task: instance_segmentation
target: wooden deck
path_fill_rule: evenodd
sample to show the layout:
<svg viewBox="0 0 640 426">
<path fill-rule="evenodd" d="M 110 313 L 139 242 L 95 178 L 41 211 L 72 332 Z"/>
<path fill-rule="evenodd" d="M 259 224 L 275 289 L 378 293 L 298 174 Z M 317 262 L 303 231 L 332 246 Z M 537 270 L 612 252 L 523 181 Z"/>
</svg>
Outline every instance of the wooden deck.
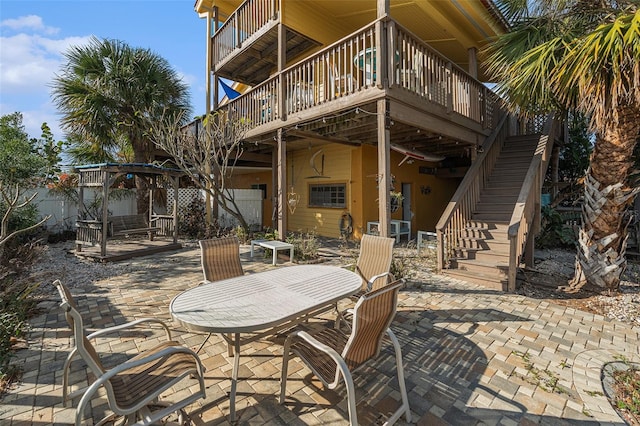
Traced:
<svg viewBox="0 0 640 426">
<path fill-rule="evenodd" d="M 75 256 L 107 262 L 126 260 L 131 258 L 145 256 L 161 252 L 177 250 L 182 249 L 182 244 L 173 242 L 172 238 L 166 237 L 156 237 L 153 242 L 145 238 L 135 239 L 109 239 L 107 243 L 107 251 L 105 256 L 101 256 L 99 243 L 93 246 L 84 245 L 81 252 L 74 251 Z"/>
</svg>

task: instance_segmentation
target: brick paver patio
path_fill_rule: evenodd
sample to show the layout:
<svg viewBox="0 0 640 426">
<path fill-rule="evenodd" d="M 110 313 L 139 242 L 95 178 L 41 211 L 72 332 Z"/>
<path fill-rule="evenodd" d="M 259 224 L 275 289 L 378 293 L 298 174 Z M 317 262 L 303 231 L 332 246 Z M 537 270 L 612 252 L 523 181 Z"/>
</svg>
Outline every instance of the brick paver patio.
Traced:
<svg viewBox="0 0 640 426">
<path fill-rule="evenodd" d="M 599 316 L 524 296 L 498 293 L 458 281 L 422 272 L 400 292 L 399 311 L 392 327 L 401 342 L 413 421 L 417 425 L 435 425 L 624 424 L 605 397 L 601 382 L 602 365 L 622 358 L 640 363 L 640 329 Z M 349 423 L 343 386 L 334 391 L 324 390 L 297 359 L 291 362 L 286 404 L 277 403 L 283 338 L 279 336 L 243 347 L 237 401 L 238 424 L 311 425 Z M 98 282 L 82 291 L 72 290 L 91 331 L 151 315 L 169 321 L 168 304 L 177 293 L 197 284 L 202 278 L 197 248 L 130 260 L 132 272 Z M 42 313 L 33 319 L 27 348 L 15 354 L 25 370 L 21 382 L 0 400 L 0 425 L 72 424 L 75 409 L 62 407 L 62 365 L 73 343 L 57 298 L 53 297 L 41 305 Z M 396 407 L 400 398 L 394 373 L 394 361 L 390 345 L 384 348 L 379 361 L 354 375 L 361 425 L 381 424 Z M 206 369 L 207 399 L 188 408 L 194 424 L 227 425 L 230 366 L 225 343 L 218 337 L 212 337 L 200 354 Z M 116 352 L 107 362 L 117 362 L 164 337 L 159 333 L 130 333 L 120 338 L 103 338 L 98 343 L 99 350 Z M 249 246 L 242 246 L 243 267 L 248 274 L 272 267 L 269 259 L 249 259 Z M 205 336 L 191 333 L 172 323 L 174 338 L 195 349 Z M 80 360 L 73 363 L 72 383 L 87 383 L 87 371 Z M 107 409 L 105 398 L 96 398 L 86 418 L 101 418 Z M 190 392 L 190 388 L 180 388 L 173 393 Z"/>
</svg>

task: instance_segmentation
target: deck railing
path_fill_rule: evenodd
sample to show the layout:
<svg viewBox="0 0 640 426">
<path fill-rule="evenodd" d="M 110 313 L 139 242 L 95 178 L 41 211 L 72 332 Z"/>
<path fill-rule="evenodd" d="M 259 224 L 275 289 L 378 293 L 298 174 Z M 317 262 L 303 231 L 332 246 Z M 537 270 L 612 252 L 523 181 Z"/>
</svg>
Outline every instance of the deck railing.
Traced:
<svg viewBox="0 0 640 426">
<path fill-rule="evenodd" d="M 486 128 L 492 128 L 494 114 L 493 110 L 498 97 L 484 85 L 420 39 L 399 25 L 395 23 L 389 27 L 393 28 L 389 51 L 396 51 L 395 55 L 389 56 L 392 61 L 390 80 L 392 86 L 398 86 L 420 96 L 426 101 L 440 105 L 450 112 L 454 112 L 481 124 Z"/>
<path fill-rule="evenodd" d="M 246 0 L 224 23 L 213 36 L 213 63 L 216 64 L 222 61 L 232 53 L 234 49 L 241 47 L 244 42 L 256 33 L 270 21 L 277 18 L 279 13 L 279 0 Z"/>
<path fill-rule="evenodd" d="M 389 18 L 382 18 L 276 74 L 268 80 L 221 107 L 247 118 L 253 128 L 277 119 L 285 120 L 288 115 L 297 113 L 374 88 L 378 90 L 384 88 L 384 81 L 389 81 L 389 88 L 398 87 L 417 95 L 427 103 L 438 105 L 451 114 L 457 114 L 482 125 L 486 129 L 493 129 L 499 108 L 498 97 L 485 86 L 450 61 Z M 383 51 L 394 52 L 389 61 L 380 61 L 379 51 L 381 43 L 385 43 Z M 386 41 L 381 38 L 381 30 L 385 25 L 391 35 Z M 388 62 L 384 70 L 377 62 Z"/>
</svg>

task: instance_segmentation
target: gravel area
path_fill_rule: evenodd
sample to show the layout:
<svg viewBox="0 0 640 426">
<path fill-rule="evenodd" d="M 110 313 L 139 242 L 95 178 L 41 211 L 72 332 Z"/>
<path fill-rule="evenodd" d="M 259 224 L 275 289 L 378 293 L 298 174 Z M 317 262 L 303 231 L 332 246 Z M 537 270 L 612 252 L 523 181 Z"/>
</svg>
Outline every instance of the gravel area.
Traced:
<svg viewBox="0 0 640 426">
<path fill-rule="evenodd" d="M 553 302 L 600 314 L 606 317 L 629 323 L 640 327 L 640 262 L 628 262 L 628 266 L 622 278 L 619 292 L 610 295 L 602 294 L 597 294 L 591 291 L 583 290 L 572 292 L 564 289 L 573 275 L 575 260 L 575 253 L 565 250 L 544 250 L 536 252 L 534 269 L 524 272 L 525 283 L 519 287 L 518 292 L 531 297 L 548 299 Z"/>
<path fill-rule="evenodd" d="M 525 281 L 519 285 L 518 292 L 529 297 L 547 299 L 555 303 L 572 306 L 578 309 L 585 310 L 640 327 L 640 264 L 629 262 L 619 292 L 611 295 L 602 295 L 587 291 L 569 292 L 561 290 L 562 286 L 566 286 L 573 273 L 575 254 L 568 251 L 560 250 L 544 250 L 536 253 L 535 269 L 524 272 Z M 32 269 L 29 279 L 43 284 L 40 288 L 41 296 L 48 297 L 55 294 L 55 290 L 51 283 L 54 279 L 61 279 L 72 289 L 93 288 L 93 282 L 124 274 L 146 269 L 150 267 L 149 261 L 144 258 L 136 258 L 125 261 L 105 263 L 101 263 L 79 258 L 72 254 L 74 246 L 72 242 L 49 244 L 43 254 L 43 259 Z M 418 267 L 422 270 L 420 276 L 429 275 L 434 269 L 433 258 L 422 257 Z M 181 241 L 184 247 L 197 250 L 197 241 Z M 415 250 L 400 249 L 399 256 L 414 256 Z"/>
</svg>

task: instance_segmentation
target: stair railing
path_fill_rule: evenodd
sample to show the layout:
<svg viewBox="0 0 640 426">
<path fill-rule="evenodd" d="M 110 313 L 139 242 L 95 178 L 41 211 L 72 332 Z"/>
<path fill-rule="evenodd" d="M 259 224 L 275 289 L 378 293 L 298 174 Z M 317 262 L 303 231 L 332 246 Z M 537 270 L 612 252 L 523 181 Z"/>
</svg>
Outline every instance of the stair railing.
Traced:
<svg viewBox="0 0 640 426">
<path fill-rule="evenodd" d="M 508 285 L 507 291 L 515 292 L 517 268 L 525 251 L 525 245 L 530 253 L 533 249 L 533 239 L 540 227 L 541 190 L 554 141 L 561 130 L 560 122 L 549 115 L 539 138 L 535 153 L 526 175 L 513 212 L 511 218 L 508 230 L 508 236 L 510 245 L 509 254 Z"/>
<path fill-rule="evenodd" d="M 483 150 L 471 166 L 447 206 L 436 227 L 438 244 L 437 255 L 437 269 L 439 273 L 448 264 L 449 260 L 454 254 L 454 249 L 459 246 L 460 238 L 471 217 L 482 192 L 499 156 L 509 131 L 508 114 L 503 114 L 497 126 L 487 138 L 482 146 Z"/>
</svg>

